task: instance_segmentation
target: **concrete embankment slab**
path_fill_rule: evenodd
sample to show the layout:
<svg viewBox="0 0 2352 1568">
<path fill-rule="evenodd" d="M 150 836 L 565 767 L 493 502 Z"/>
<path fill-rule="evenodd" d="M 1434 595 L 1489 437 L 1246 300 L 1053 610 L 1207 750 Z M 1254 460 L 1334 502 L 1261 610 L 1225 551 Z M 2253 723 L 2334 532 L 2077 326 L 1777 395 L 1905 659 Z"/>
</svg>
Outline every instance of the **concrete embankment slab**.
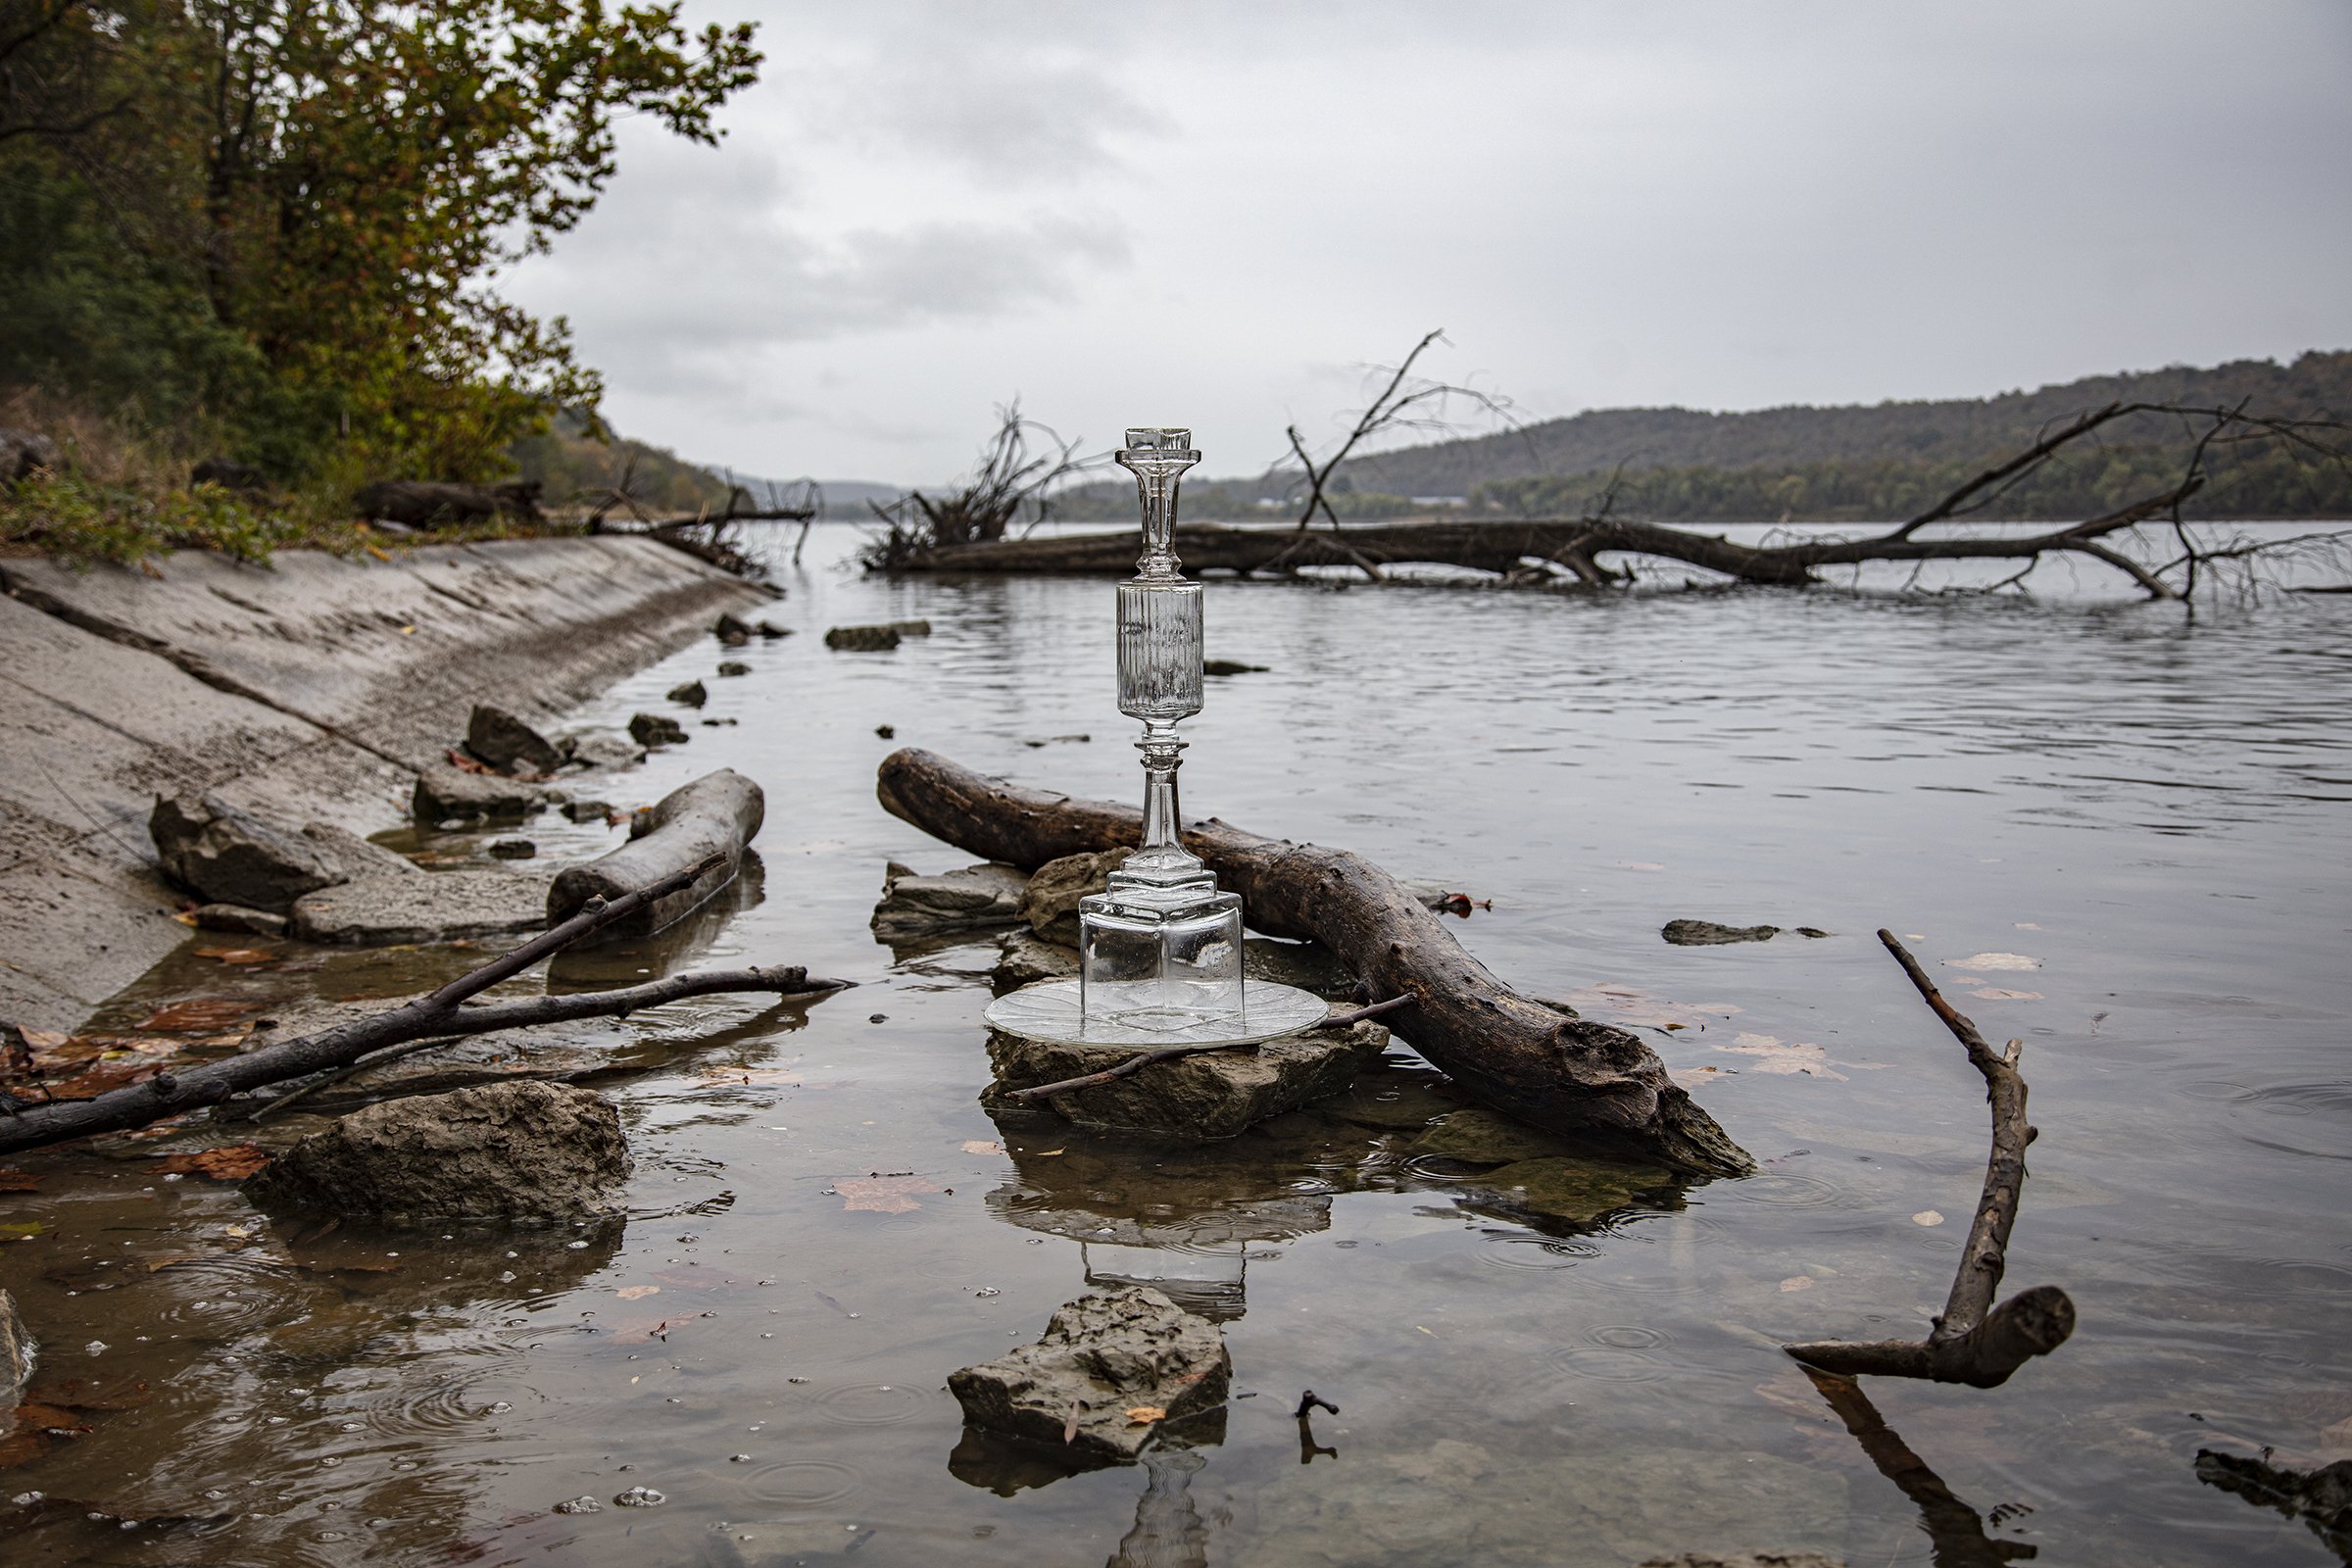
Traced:
<svg viewBox="0 0 2352 1568">
<path fill-rule="evenodd" d="M 0 749 L 0 1019 L 68 1028 L 187 936 L 168 915 L 178 900 L 157 877 L 145 822 L 156 794 L 206 790 L 279 822 L 322 821 L 367 833 L 403 817 L 415 769 L 463 737 L 473 702 L 552 716 L 708 629 L 718 613 L 763 604 L 765 592 L 649 540 L 612 537 L 425 547 L 381 560 L 286 551 L 263 568 L 197 552 L 177 552 L 148 572 L 108 566 L 81 572 L 39 560 L 0 561 L 0 721 L 9 743 Z"/>
</svg>

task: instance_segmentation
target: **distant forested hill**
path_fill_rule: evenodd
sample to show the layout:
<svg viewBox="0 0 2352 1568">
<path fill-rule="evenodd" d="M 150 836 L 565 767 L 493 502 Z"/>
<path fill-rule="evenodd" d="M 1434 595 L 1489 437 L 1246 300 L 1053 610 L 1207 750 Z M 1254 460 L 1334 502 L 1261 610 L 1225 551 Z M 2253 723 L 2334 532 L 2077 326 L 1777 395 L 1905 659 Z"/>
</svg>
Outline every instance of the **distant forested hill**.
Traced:
<svg viewBox="0 0 2352 1568">
<path fill-rule="evenodd" d="M 2264 360 L 2101 376 L 1990 398 L 1712 413 L 1674 408 L 1593 411 L 1492 436 L 1405 448 L 1346 464 L 1335 502 L 1342 515 L 1372 516 L 1426 512 L 1409 497 L 1471 497 L 1474 512 L 1517 515 L 1576 515 L 1595 498 L 1608 475 L 1623 466 L 1620 512 L 1672 520 L 1855 520 L 1911 515 L 1996 458 L 2029 446 L 2044 427 L 2114 401 L 2246 406 L 2255 414 L 2352 418 L 2352 352 L 2308 352 L 2287 366 Z M 2023 518 L 2084 515 L 2175 483 L 2185 446 L 2177 420 L 2143 416 L 2119 423 L 2009 496 L 1993 516 Z M 2352 474 L 2268 446 L 2220 455 L 2197 514 L 2249 517 L 2352 516 Z M 1187 488 L 1186 512 L 1195 518 L 1291 515 L 1256 503 L 1295 493 L 1296 470 L 1204 482 Z M 1113 516 L 1133 508 L 1131 486 L 1088 486 L 1055 507 L 1066 516 Z"/>
</svg>

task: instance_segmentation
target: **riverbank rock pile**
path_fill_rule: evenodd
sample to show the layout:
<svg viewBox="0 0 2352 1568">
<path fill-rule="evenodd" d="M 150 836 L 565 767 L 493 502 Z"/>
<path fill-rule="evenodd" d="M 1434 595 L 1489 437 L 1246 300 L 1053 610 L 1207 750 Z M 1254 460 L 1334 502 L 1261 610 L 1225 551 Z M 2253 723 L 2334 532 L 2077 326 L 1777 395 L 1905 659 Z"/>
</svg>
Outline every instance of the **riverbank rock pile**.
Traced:
<svg viewBox="0 0 2352 1568">
<path fill-rule="evenodd" d="M 1056 1310 L 1041 1340 L 991 1362 L 956 1370 L 948 1380 L 968 1424 L 1016 1441 L 1051 1446 L 1076 1459 L 1133 1461 L 1159 1425 L 1222 1405 L 1230 1390 L 1231 1360 L 1217 1325 L 1184 1310 L 1155 1289 L 1133 1286 L 1082 1296 Z"/>
<path fill-rule="evenodd" d="M 599 1217 L 612 1211 L 610 1193 L 630 1175 L 632 1163 L 616 1111 L 601 1095 L 564 1085 L 525 1081 L 481 1086 L 370 1105 L 303 1140 L 245 1184 L 246 1196 L 264 1206 L 411 1228 L 451 1221 L 548 1223 Z"/>
</svg>

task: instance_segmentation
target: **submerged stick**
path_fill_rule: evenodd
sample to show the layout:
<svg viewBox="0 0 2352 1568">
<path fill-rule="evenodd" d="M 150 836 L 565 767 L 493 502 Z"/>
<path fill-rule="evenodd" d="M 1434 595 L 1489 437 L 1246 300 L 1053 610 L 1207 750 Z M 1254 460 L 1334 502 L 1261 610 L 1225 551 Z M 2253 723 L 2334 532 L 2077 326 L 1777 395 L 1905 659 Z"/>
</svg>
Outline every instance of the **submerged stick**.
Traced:
<svg viewBox="0 0 2352 1568">
<path fill-rule="evenodd" d="M 252 1053 L 206 1063 L 83 1100 L 47 1102 L 0 1117 L 0 1153 L 148 1124 L 226 1100 L 238 1092 L 351 1064 L 359 1058 L 406 1042 L 597 1016 L 618 1016 L 688 996 L 740 992 L 803 995 L 841 990 L 852 982 L 809 977 L 802 966 L 781 966 L 682 976 L 612 992 L 536 998 L 466 1007 L 464 1003 L 587 934 L 697 880 L 723 858 L 715 856 L 611 903 L 596 899 L 564 922 L 425 997 L 387 1011 Z"/>
<path fill-rule="evenodd" d="M 1666 1073 L 1663 1063 L 1638 1036 L 1588 1020 L 1568 1018 L 1508 987 L 1465 951 L 1435 915 L 1378 865 L 1350 852 L 1265 838 L 1212 819 L 1186 824 L 1183 841 L 1244 902 L 1251 927 L 1270 935 L 1317 939 L 1347 964 L 1374 995 L 1412 999 L 1394 1027 L 1401 1038 L 1489 1107 L 1609 1152 L 1633 1154 L 1694 1174 L 1751 1174 L 1754 1162 Z M 884 808 L 942 840 L 995 860 L 1032 868 L 1065 855 L 1133 846 L 1140 837 L 1141 813 L 1132 806 L 1048 794 L 988 777 L 926 751 L 905 748 L 882 762 L 876 789 Z"/>
<path fill-rule="evenodd" d="M 2023 1041 L 2011 1040 L 2004 1052 L 1993 1052 L 1971 1020 L 1951 1006 L 1912 956 L 1887 929 L 1877 933 L 1928 1004 L 1958 1040 L 1986 1083 L 1993 1134 L 1983 1190 L 1946 1306 L 1925 1341 L 1821 1342 L 1787 1346 L 1788 1353 L 1808 1366 L 1848 1378 L 1866 1374 L 1914 1377 L 1988 1388 L 1999 1385 L 2028 1360 L 2057 1348 L 2074 1331 L 2075 1307 L 2062 1289 L 2036 1286 L 1994 1307 L 2026 1174 L 2025 1151 L 2038 1134 L 2026 1120 L 2027 1085 L 2017 1066 Z"/>
</svg>

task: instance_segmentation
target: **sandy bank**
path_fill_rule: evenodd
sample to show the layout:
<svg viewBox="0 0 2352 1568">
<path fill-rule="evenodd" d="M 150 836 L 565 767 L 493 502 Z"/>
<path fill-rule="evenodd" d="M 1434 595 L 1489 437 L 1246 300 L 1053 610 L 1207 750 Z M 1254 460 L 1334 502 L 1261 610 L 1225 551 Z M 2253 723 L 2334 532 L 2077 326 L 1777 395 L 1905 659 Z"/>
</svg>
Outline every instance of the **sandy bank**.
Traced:
<svg viewBox="0 0 2352 1568">
<path fill-rule="evenodd" d="M 603 537 L 426 547 L 383 561 L 292 551 L 260 568 L 202 552 L 177 552 L 149 572 L 107 566 L 80 573 L 45 561 L 0 561 L 0 1019 L 67 1029 L 188 935 L 169 914 L 178 902 L 158 877 L 145 822 L 157 793 L 205 790 L 269 816 L 374 831 L 405 814 L 414 770 L 463 736 L 471 704 L 484 699 L 525 715 L 555 715 L 705 631 L 719 612 L 763 603 L 766 592 L 646 539 Z"/>
</svg>

